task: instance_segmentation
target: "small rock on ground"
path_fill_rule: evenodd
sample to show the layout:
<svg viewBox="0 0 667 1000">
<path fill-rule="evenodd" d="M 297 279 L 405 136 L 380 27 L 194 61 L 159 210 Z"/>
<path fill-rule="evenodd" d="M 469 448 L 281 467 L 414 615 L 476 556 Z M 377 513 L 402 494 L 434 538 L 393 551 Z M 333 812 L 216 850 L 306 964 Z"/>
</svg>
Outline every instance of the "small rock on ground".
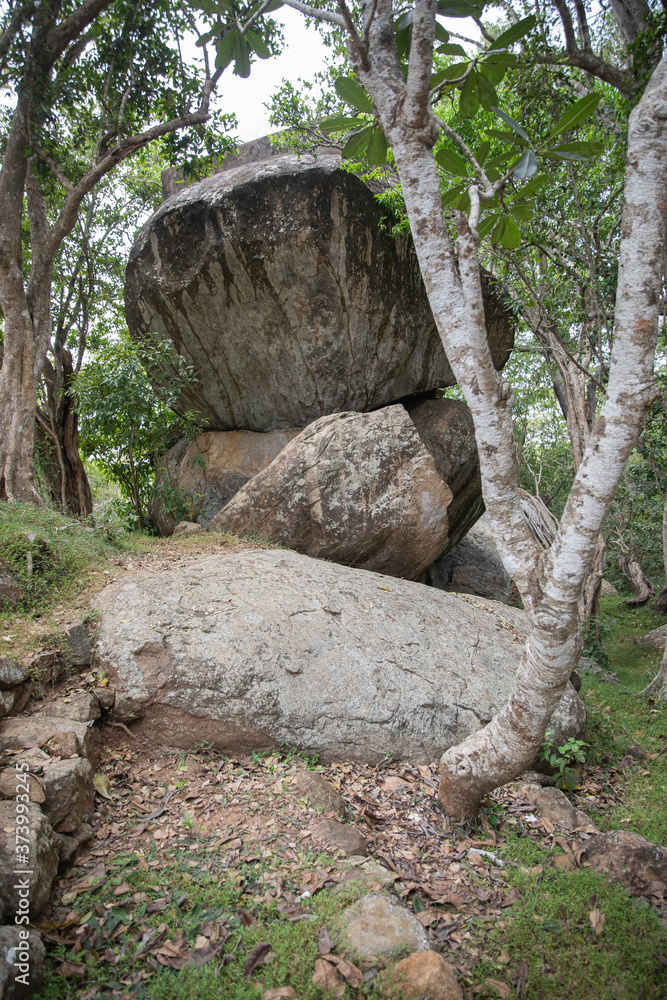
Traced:
<svg viewBox="0 0 667 1000">
<path fill-rule="evenodd" d="M 43 808 L 55 830 L 61 833 L 70 833 L 78 829 L 82 823 L 88 822 L 92 819 L 94 808 L 93 772 L 88 760 L 81 758 L 55 761 L 44 767 L 43 778 L 45 787 L 46 799 Z"/>
<path fill-rule="evenodd" d="M 595 833 L 599 832 L 592 820 L 582 811 L 575 808 L 564 793 L 559 789 L 551 787 L 541 788 L 535 795 L 534 801 L 540 810 L 541 816 L 549 820 L 556 826 L 568 831 L 580 828 L 589 833 Z"/>
<path fill-rule="evenodd" d="M 463 1000 L 463 993 L 458 983 L 455 969 L 443 959 L 441 955 L 433 951 L 414 952 L 381 975 L 382 982 L 400 989 L 402 996 L 409 1000 L 422 1000 L 425 996 L 430 1000 Z"/>
<path fill-rule="evenodd" d="M 342 912 L 340 919 L 341 942 L 352 954 L 368 961 L 375 962 L 384 957 L 429 950 L 428 936 L 423 926 L 396 898 L 383 894 L 371 894 L 363 897 Z"/>
<path fill-rule="evenodd" d="M 8 690 L 0 691 L 0 716 L 5 717 L 17 715 L 21 712 L 27 703 L 30 695 L 30 689 L 28 684 L 22 684 Z"/>
<path fill-rule="evenodd" d="M 29 675 L 29 670 L 27 666 L 23 666 L 16 661 L 8 657 L 0 656 L 0 690 L 6 690 L 16 686 L 27 680 Z"/>
<path fill-rule="evenodd" d="M 352 856 L 345 862 L 339 862 L 337 866 L 343 876 L 342 881 L 330 889 L 331 893 L 336 894 L 346 890 L 352 885 L 361 887 L 366 893 L 377 892 L 381 890 L 392 891 L 398 876 L 370 857 Z"/>
<path fill-rule="evenodd" d="M 0 1000 L 27 1000 L 41 989 L 45 971 L 45 949 L 39 932 L 22 927 L 12 926 L 0 926 Z M 27 979 L 27 984 L 18 979 Z"/>
<path fill-rule="evenodd" d="M 200 524 L 193 522 L 182 521 L 177 524 L 173 530 L 172 537 L 182 537 L 194 535 L 204 530 Z"/>
<path fill-rule="evenodd" d="M 34 919 L 47 902 L 53 880 L 56 874 L 58 865 L 58 844 L 50 823 L 37 805 L 30 804 L 24 818 L 29 831 L 29 856 L 31 874 L 25 877 L 26 887 L 29 891 L 28 899 L 30 918 Z M 25 909 L 25 901 L 19 895 L 22 887 L 18 884 L 22 876 L 14 874 L 17 868 L 16 837 L 17 819 L 16 802 L 4 799 L 0 804 L 0 908 L 5 915 L 13 919 L 15 915 Z"/>
<path fill-rule="evenodd" d="M 314 840 L 321 841 L 331 849 L 341 851 L 346 857 L 357 856 L 366 856 L 368 852 L 365 840 L 361 834 L 354 828 L 330 819 L 324 819 L 310 828 Z"/>
<path fill-rule="evenodd" d="M 594 870 L 606 876 L 612 881 L 621 883 L 627 889 L 641 890 L 654 882 L 667 883 L 667 850 L 633 833 L 619 830 L 601 834 L 591 839 L 587 844 L 585 859 Z"/>
<path fill-rule="evenodd" d="M 620 681 L 617 675 L 610 671 L 602 667 L 593 659 L 589 657 L 582 657 L 579 661 L 576 672 L 580 675 L 584 675 L 593 676 L 608 683 L 615 685 L 620 685 Z"/>
<path fill-rule="evenodd" d="M 69 719 L 84 723 L 98 720 L 101 714 L 99 702 L 95 693 L 88 691 L 76 691 L 66 696 L 47 703 L 42 710 L 42 714 L 46 716 Z"/>
<path fill-rule="evenodd" d="M 12 750 L 37 746 L 48 750 L 51 755 L 66 758 L 74 756 L 87 757 L 94 766 L 95 751 L 90 730 L 84 723 L 68 719 L 48 718 L 41 715 L 35 715 L 29 718 L 8 719 L 0 723 L 0 750 Z"/>
<path fill-rule="evenodd" d="M 325 813 L 334 813 L 341 819 L 345 819 L 347 815 L 347 806 L 341 794 L 318 772 L 303 770 L 296 775 L 294 786 L 298 797 L 305 799 L 308 804 L 318 811 Z"/>
<path fill-rule="evenodd" d="M 83 622 L 73 622 L 65 631 L 64 639 L 61 643 L 61 654 L 67 664 L 77 668 L 85 667 L 90 664 L 92 653 L 89 637 Z"/>
</svg>

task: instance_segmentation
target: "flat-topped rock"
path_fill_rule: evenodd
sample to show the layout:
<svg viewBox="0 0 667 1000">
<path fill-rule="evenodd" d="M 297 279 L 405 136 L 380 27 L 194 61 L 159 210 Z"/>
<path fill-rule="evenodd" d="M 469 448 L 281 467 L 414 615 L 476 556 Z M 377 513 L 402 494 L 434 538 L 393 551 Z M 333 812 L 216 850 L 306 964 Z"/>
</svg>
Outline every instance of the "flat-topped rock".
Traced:
<svg viewBox="0 0 667 1000">
<path fill-rule="evenodd" d="M 304 426 L 324 415 L 347 411 L 369 411 L 422 391 L 455 384 L 437 332 L 410 235 L 393 235 L 382 222 L 385 211 L 361 179 L 342 169 L 339 155 L 297 156 L 287 154 L 259 162 L 246 163 L 185 188 L 164 203 L 137 236 L 128 263 L 125 290 L 126 313 L 131 336 L 138 342 L 148 338 L 167 339 L 195 370 L 199 379 L 183 392 L 179 408 L 199 410 L 207 429 L 267 431 Z M 487 329 L 495 365 L 503 366 L 513 343 L 513 319 L 485 275 Z"/>
<path fill-rule="evenodd" d="M 107 586 L 92 602 L 101 615 L 96 662 L 107 674 L 116 692 L 115 715 L 163 746 L 190 748 L 205 739 L 222 751 L 244 752 L 280 746 L 284 741 L 323 758 L 377 762 L 389 752 L 397 759 L 430 762 L 491 719 L 510 694 L 528 626 L 523 611 L 492 602 L 472 601 L 419 584 L 317 560 L 290 551 L 249 549 L 197 558 L 171 569 L 130 572 Z M 585 709 L 570 684 L 550 724 L 561 743 L 569 736 L 580 738 L 585 727 Z"/>
</svg>

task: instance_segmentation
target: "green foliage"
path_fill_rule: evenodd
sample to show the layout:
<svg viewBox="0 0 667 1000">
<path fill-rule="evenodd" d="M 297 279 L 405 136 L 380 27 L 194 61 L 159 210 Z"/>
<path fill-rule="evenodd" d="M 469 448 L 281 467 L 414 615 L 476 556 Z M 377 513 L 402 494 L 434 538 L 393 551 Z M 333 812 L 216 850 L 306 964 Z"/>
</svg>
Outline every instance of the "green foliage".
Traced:
<svg viewBox="0 0 667 1000">
<path fill-rule="evenodd" d="M 563 745 L 555 747 L 553 731 L 547 731 L 540 758 L 556 771 L 556 779 L 555 784 L 557 788 L 570 792 L 574 791 L 577 783 L 577 775 L 571 764 L 576 763 L 583 763 L 586 757 L 584 748 L 588 745 L 583 741 L 570 737 Z"/>
<path fill-rule="evenodd" d="M 23 593 L 19 606 L 22 611 L 43 609 L 57 600 L 63 600 L 71 591 L 80 590 L 88 573 L 103 560 L 124 549 L 124 540 L 102 527 L 97 528 L 68 518 L 46 506 L 38 508 L 31 504 L 4 502 L 0 504 L 0 564 L 9 570 L 21 585 Z"/>
<path fill-rule="evenodd" d="M 75 390 L 78 395 L 81 420 L 80 446 L 83 454 L 93 459 L 110 480 L 118 485 L 122 497 L 116 508 L 128 527 L 144 527 L 149 502 L 153 491 L 157 460 L 179 437 L 194 437 L 198 431 L 197 414 L 190 409 L 179 415 L 172 409 L 178 406 L 182 391 L 196 380 L 195 372 L 169 345 L 156 341 L 143 343 L 140 349 L 126 336 L 103 347 L 82 369 L 76 381 Z M 180 512 L 185 499 L 170 483 L 163 487 L 166 502 L 175 513 Z M 151 374 L 155 376 L 157 388 L 151 384 Z"/>
</svg>

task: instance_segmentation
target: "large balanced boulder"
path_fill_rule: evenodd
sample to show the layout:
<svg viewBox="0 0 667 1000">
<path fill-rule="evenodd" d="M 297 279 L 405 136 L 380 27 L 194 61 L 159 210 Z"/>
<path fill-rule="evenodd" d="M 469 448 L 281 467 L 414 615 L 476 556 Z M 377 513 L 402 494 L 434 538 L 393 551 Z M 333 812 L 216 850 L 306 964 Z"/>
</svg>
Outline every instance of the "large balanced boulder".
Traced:
<svg viewBox="0 0 667 1000">
<path fill-rule="evenodd" d="M 454 494 L 441 475 L 406 409 L 399 404 L 367 414 L 349 413 L 330 415 L 314 422 L 288 444 L 271 465 L 248 482 L 210 522 L 211 530 L 246 534 L 253 533 L 279 541 L 306 555 L 414 580 L 439 556 L 449 542 L 449 514 Z M 471 491 L 472 508 L 464 505 L 458 512 L 468 525 L 478 515 L 482 497 L 471 415 L 463 403 L 447 400 L 432 401 L 449 414 L 451 424 L 461 424 L 459 437 L 468 441 L 445 469 L 447 455 L 439 456 L 440 467 L 467 484 L 471 479 L 478 489 Z"/>
<path fill-rule="evenodd" d="M 176 490 L 177 499 L 191 508 L 187 513 L 205 528 L 214 515 L 253 477 L 269 465 L 289 442 L 300 433 L 300 427 L 261 434 L 250 431 L 216 431 L 200 434 L 192 442 L 182 438 L 163 458 L 158 476 L 157 489 L 151 504 L 150 517 L 160 535 L 172 535 L 178 519 L 171 511 L 166 501 L 170 491 Z"/>
<path fill-rule="evenodd" d="M 523 647 L 526 624 L 524 612 L 493 603 L 481 608 L 463 598 L 415 583 L 312 559 L 287 550 L 248 549 L 198 558 L 174 568 L 133 572 L 108 585 L 92 602 L 101 615 L 96 658 L 116 690 L 115 715 L 162 745 L 189 748 L 206 739 L 221 751 L 246 752 L 289 744 L 330 759 L 378 762 L 388 753 L 396 758 L 424 762 L 437 760 L 444 749 L 458 742 L 490 720 L 509 695 Z M 581 737 L 585 724 L 585 710 L 569 684 L 550 725 L 559 735 Z"/>
<path fill-rule="evenodd" d="M 194 368 L 199 378 L 182 392 L 181 409 L 196 408 L 208 429 L 266 431 L 304 426 L 324 415 L 346 411 L 370 411 L 421 391 L 454 384 L 454 378 L 439 339 L 410 236 L 393 235 L 372 192 L 358 177 L 342 169 L 339 156 L 281 156 L 266 161 L 243 164 L 190 186 L 166 201 L 138 234 L 128 264 L 124 299 L 130 332 L 135 340 L 166 339 Z M 513 343 L 512 317 L 485 276 L 487 330 L 495 365 L 503 366 Z"/>
</svg>

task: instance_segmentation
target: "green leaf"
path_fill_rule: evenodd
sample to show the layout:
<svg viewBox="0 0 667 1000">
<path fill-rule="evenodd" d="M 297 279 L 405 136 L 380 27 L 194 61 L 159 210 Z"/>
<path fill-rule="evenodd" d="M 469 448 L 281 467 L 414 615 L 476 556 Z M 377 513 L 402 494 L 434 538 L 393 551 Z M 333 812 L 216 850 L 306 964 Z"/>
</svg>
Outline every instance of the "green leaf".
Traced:
<svg viewBox="0 0 667 1000">
<path fill-rule="evenodd" d="M 334 84 L 335 89 L 340 97 L 357 110 L 366 113 L 372 113 L 373 109 L 371 99 L 362 87 L 351 77 L 339 77 Z"/>
<path fill-rule="evenodd" d="M 549 180 L 548 174 L 543 173 L 534 175 L 531 180 L 519 190 L 518 196 L 522 198 L 531 196 L 547 184 Z"/>
<path fill-rule="evenodd" d="M 489 49 L 489 51 L 506 48 L 527 35 L 536 26 L 537 20 L 536 15 L 531 15 L 520 20 L 502 33 L 494 40 Z"/>
<path fill-rule="evenodd" d="M 476 4 L 468 3 L 463 0 L 440 0 L 437 7 L 437 14 L 446 17 L 462 18 L 469 17 L 480 17 L 485 3 Z"/>
<path fill-rule="evenodd" d="M 502 120 L 512 128 L 512 130 L 527 141 L 530 142 L 529 137 L 523 128 L 511 117 L 497 107 L 493 107 L 491 110 Z"/>
<path fill-rule="evenodd" d="M 198 47 L 202 47 L 210 42 L 214 38 L 215 38 L 218 32 L 215 30 L 211 30 L 206 33 L 198 38 L 194 44 Z"/>
<path fill-rule="evenodd" d="M 465 74 L 469 66 L 469 62 L 464 62 L 451 65 L 440 70 L 434 76 L 439 77 L 443 80 L 457 80 Z"/>
<path fill-rule="evenodd" d="M 511 206 L 509 210 L 511 216 L 519 222 L 525 222 L 530 221 L 534 213 L 534 206 L 532 202 L 520 202 Z"/>
<path fill-rule="evenodd" d="M 334 116 L 321 122 L 319 127 L 321 131 L 327 133 L 345 131 L 352 128 L 357 128 L 361 125 L 365 125 L 367 123 L 357 117 Z"/>
<path fill-rule="evenodd" d="M 477 86 L 477 74 L 471 73 L 465 81 L 461 90 L 459 102 L 459 112 L 463 118 L 473 118 L 478 112 L 480 104 Z"/>
<path fill-rule="evenodd" d="M 369 164 L 373 165 L 382 166 L 386 162 L 388 146 L 386 138 L 381 128 L 375 127 L 370 138 L 366 152 L 366 158 Z"/>
<path fill-rule="evenodd" d="M 505 216 L 501 216 L 498 221 L 493 231 L 491 238 L 491 243 L 496 246 L 501 240 L 505 230 L 506 218 Z"/>
<path fill-rule="evenodd" d="M 237 33 L 234 48 L 234 62 L 235 60 L 234 73 L 244 79 L 249 77 L 250 73 L 250 47 L 244 38 Z"/>
<path fill-rule="evenodd" d="M 501 52 L 489 51 L 480 57 L 485 65 L 502 66 L 506 68 L 514 67 L 518 60 L 515 54 L 507 52 Z"/>
<path fill-rule="evenodd" d="M 486 129 L 486 133 L 492 137 L 511 144 L 516 144 L 517 140 L 516 134 L 512 132 L 504 131 L 490 128 Z"/>
<path fill-rule="evenodd" d="M 498 96 L 492 84 L 483 73 L 477 72 L 476 75 L 479 98 L 481 105 L 485 111 L 491 111 L 492 107 L 498 103 Z"/>
<path fill-rule="evenodd" d="M 509 158 L 513 157 L 519 151 L 515 148 L 511 148 L 506 151 L 505 152 L 494 157 L 486 163 L 487 173 L 489 168 L 493 168 L 505 164 Z"/>
<path fill-rule="evenodd" d="M 507 70 L 506 66 L 489 63 L 483 62 L 485 63 L 478 63 L 478 70 L 494 87 L 501 82 L 505 75 Z"/>
<path fill-rule="evenodd" d="M 580 154 L 567 152 L 557 152 L 553 150 L 546 150 L 541 153 L 541 155 L 550 159 L 555 159 L 580 162 L 585 162 L 588 158 Z"/>
<path fill-rule="evenodd" d="M 250 46 L 260 59 L 268 59 L 271 55 L 270 51 L 266 43 L 259 34 L 249 29 L 246 32 L 245 37 Z"/>
<path fill-rule="evenodd" d="M 415 913 L 419 913 L 424 912 L 426 908 L 422 900 L 418 896 L 414 896 L 412 902 L 413 910 Z"/>
<path fill-rule="evenodd" d="M 449 34 L 445 28 L 436 19 L 435 26 L 435 39 L 446 44 L 449 40 Z"/>
<path fill-rule="evenodd" d="M 575 772 L 569 768 L 566 768 L 563 775 L 563 781 L 565 786 L 569 792 L 573 792 L 576 787 L 577 782 L 577 778 Z"/>
<path fill-rule="evenodd" d="M 214 66 L 218 69 L 225 69 L 233 59 L 234 55 L 234 49 L 238 35 L 237 29 L 232 29 L 221 38 L 218 44 L 217 52 Z"/>
<path fill-rule="evenodd" d="M 347 142 L 342 151 L 342 157 L 345 159 L 359 157 L 364 154 L 367 148 L 374 130 L 374 126 L 370 125 L 354 133 L 348 138 Z"/>
<path fill-rule="evenodd" d="M 466 213 L 466 214 L 470 212 L 471 206 L 470 197 L 466 189 L 461 197 L 456 207 L 460 211 Z"/>
<path fill-rule="evenodd" d="M 468 176 L 468 166 L 467 162 L 462 156 L 450 149 L 443 147 L 435 155 L 436 162 L 446 170 L 455 176 L 464 177 Z"/>
<path fill-rule="evenodd" d="M 453 207 L 457 205 L 464 190 L 464 185 L 459 184 L 447 190 L 442 196 L 442 204 L 448 207 Z"/>
<path fill-rule="evenodd" d="M 521 241 L 521 236 L 519 228 L 516 222 L 511 217 L 506 217 L 505 222 L 505 228 L 501 238 L 501 244 L 504 249 L 514 249 L 520 245 Z"/>
<path fill-rule="evenodd" d="M 522 180 L 531 177 L 537 172 L 538 166 L 537 157 L 532 149 L 526 152 L 514 169 L 513 176 L 518 180 Z"/>
<path fill-rule="evenodd" d="M 474 152 L 475 157 L 479 165 L 483 167 L 489 153 L 491 144 L 487 141 L 484 141 Z"/>
<path fill-rule="evenodd" d="M 467 58 L 468 55 L 463 47 L 457 43 L 450 43 L 439 46 L 436 50 L 437 54 L 454 55 L 458 55 Z"/>
<path fill-rule="evenodd" d="M 563 115 L 550 134 L 550 138 L 554 138 L 567 130 L 572 128 L 593 114 L 597 108 L 601 99 L 601 95 L 597 93 L 593 93 L 582 98 L 573 104 Z"/>
<path fill-rule="evenodd" d="M 554 153 L 560 152 L 575 153 L 587 158 L 598 156 L 604 152 L 605 144 L 600 142 L 579 141 L 564 144 L 560 144 L 552 148 L 549 152 Z"/>
<path fill-rule="evenodd" d="M 489 234 L 496 224 L 498 217 L 493 214 L 489 214 L 478 224 L 477 229 L 478 234 L 481 240 Z"/>
</svg>

